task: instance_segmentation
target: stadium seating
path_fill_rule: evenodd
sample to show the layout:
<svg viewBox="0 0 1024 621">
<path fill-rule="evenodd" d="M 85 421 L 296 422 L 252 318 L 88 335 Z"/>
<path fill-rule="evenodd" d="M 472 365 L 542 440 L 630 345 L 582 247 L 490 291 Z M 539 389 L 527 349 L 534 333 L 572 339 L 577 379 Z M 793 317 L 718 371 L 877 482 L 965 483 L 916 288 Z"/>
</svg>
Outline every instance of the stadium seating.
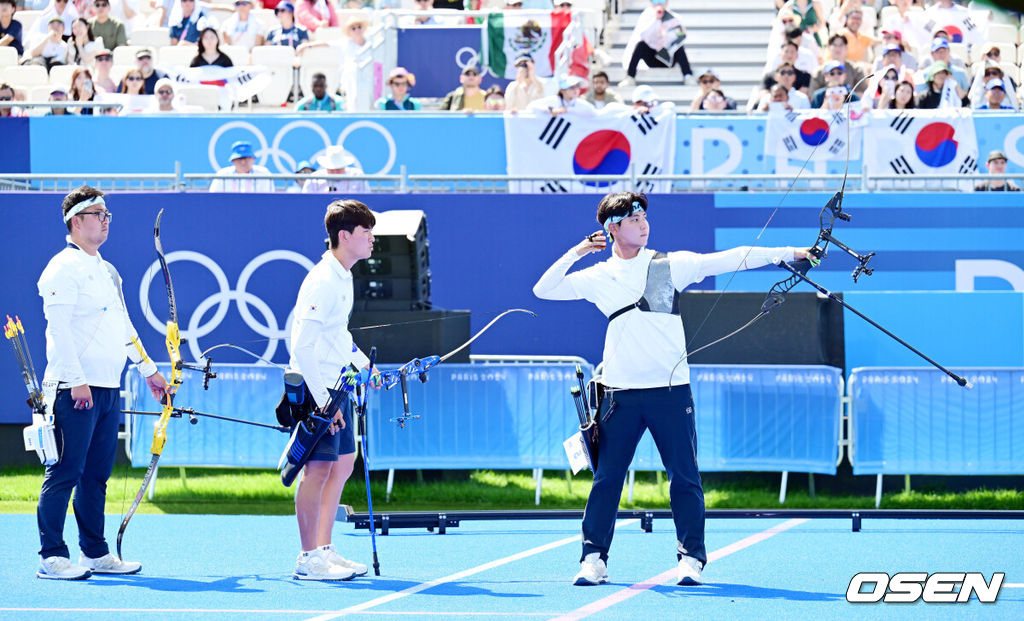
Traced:
<svg viewBox="0 0 1024 621">
<path fill-rule="evenodd" d="M 153 48 L 157 48 L 170 45 L 169 29 L 165 28 L 138 28 L 134 30 L 131 39 L 131 45 L 144 46 Z"/>
<path fill-rule="evenodd" d="M 0 74 L 0 80 L 22 88 L 49 84 L 49 77 L 47 71 L 44 67 L 36 65 L 17 65 L 3 68 Z"/>
<path fill-rule="evenodd" d="M 77 65 L 58 65 L 51 68 L 49 74 L 49 84 L 52 86 L 61 86 L 70 89 L 72 74 L 77 70 L 81 68 Z"/>
<path fill-rule="evenodd" d="M 19 58 L 16 50 L 12 47 L 6 46 L 2 46 L 0 49 L 0 68 L 18 65 Z"/>
<path fill-rule="evenodd" d="M 167 46 L 159 48 L 159 61 L 158 66 L 163 68 L 180 67 L 187 68 L 195 56 L 197 52 L 196 48 L 191 46 Z"/>
<path fill-rule="evenodd" d="M 265 66 L 270 69 L 273 75 L 273 82 L 259 94 L 259 99 L 262 104 L 271 105 L 280 105 L 286 102 L 288 95 L 292 89 L 295 56 L 293 48 L 289 46 L 258 46 L 252 49 L 252 64 Z"/>
<path fill-rule="evenodd" d="M 177 88 L 177 94 L 182 98 L 186 105 L 201 108 L 203 112 L 218 112 L 221 99 L 221 89 L 216 86 L 198 84 L 194 85 L 179 85 Z"/>
</svg>

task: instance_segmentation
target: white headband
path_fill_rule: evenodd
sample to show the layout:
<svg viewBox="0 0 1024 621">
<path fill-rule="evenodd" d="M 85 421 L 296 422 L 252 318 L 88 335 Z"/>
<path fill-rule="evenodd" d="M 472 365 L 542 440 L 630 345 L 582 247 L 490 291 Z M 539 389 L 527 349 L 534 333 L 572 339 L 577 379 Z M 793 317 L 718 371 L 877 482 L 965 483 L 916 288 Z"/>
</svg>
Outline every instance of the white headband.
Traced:
<svg viewBox="0 0 1024 621">
<path fill-rule="evenodd" d="M 77 215 L 86 208 L 97 204 L 105 206 L 105 202 L 102 196 L 97 196 L 85 200 L 77 204 L 65 215 L 64 220 L 65 223 L 69 222 L 71 218 Z"/>
</svg>

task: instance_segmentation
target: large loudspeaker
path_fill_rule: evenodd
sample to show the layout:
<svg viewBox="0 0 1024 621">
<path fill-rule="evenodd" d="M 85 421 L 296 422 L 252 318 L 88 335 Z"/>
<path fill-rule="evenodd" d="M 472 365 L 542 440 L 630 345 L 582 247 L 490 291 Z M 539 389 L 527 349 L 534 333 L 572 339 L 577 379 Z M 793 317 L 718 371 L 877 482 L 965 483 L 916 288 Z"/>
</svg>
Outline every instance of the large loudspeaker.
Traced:
<svg viewBox="0 0 1024 621">
<path fill-rule="evenodd" d="M 377 221 L 373 231 L 375 240 L 373 253 L 369 259 L 356 263 L 352 270 L 356 311 L 386 311 L 423 310 L 431 308 L 430 291 L 429 246 L 425 214 L 418 210 L 392 210 L 376 214 Z"/>
<path fill-rule="evenodd" d="M 790 364 L 823 365 L 845 368 L 843 309 L 840 305 L 813 292 L 790 292 L 781 306 L 735 336 L 711 346 L 688 359 L 690 364 Z M 694 291 L 681 294 L 680 309 L 686 333 L 688 350 L 694 350 L 739 328 L 758 313 L 765 298 L 765 293 L 727 292 L 721 295 L 716 291 Z"/>
<path fill-rule="evenodd" d="M 355 342 L 363 352 L 369 352 L 374 345 L 378 349 L 377 361 L 381 363 L 405 363 L 413 358 L 434 355 L 441 355 L 454 349 L 470 338 L 470 312 L 438 310 L 426 311 L 405 311 L 354 312 L 349 324 Z M 451 358 L 450 362 L 469 362 L 470 349 L 468 347 Z"/>
</svg>

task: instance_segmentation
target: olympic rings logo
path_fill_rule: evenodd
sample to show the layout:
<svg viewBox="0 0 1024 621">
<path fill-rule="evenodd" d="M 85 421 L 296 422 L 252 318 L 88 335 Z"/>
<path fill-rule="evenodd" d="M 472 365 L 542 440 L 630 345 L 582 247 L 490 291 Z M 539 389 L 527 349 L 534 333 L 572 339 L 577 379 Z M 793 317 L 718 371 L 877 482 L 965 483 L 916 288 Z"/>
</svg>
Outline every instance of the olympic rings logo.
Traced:
<svg viewBox="0 0 1024 621">
<path fill-rule="evenodd" d="M 296 120 L 285 124 L 275 135 L 270 143 L 258 126 L 246 121 L 231 121 L 220 126 L 213 134 L 208 145 L 208 157 L 213 171 L 221 170 L 222 166 L 216 155 L 218 139 L 230 130 L 245 130 L 251 134 L 250 140 L 254 145 L 258 165 L 266 166 L 268 158 L 272 158 L 278 174 L 290 174 L 294 172 L 297 162 L 305 159 L 312 162 L 334 144 L 343 146 L 347 138 L 355 131 L 361 129 L 373 130 L 384 138 L 388 149 L 388 156 L 385 164 L 378 171 L 367 171 L 360 165 L 366 174 L 386 174 L 392 170 L 397 158 L 397 148 L 394 138 L 388 130 L 378 123 L 366 120 L 357 121 L 346 125 L 333 144 L 328 134 L 321 125 L 309 120 Z M 308 156 L 296 158 L 281 148 L 282 141 L 292 130 L 310 130 L 319 138 L 313 142 L 321 147 Z M 354 154 L 358 162 L 358 155 Z"/>
<path fill-rule="evenodd" d="M 239 312 L 245 324 L 256 333 L 267 339 L 267 346 L 261 357 L 271 361 L 276 352 L 279 341 L 288 337 L 293 318 L 290 311 L 283 325 L 279 324 L 270 306 L 260 298 L 248 292 L 246 288 L 255 271 L 266 263 L 279 260 L 294 262 L 308 271 L 314 267 L 314 262 L 299 253 L 286 250 L 272 250 L 261 254 L 252 259 L 243 269 L 233 290 L 224 272 L 217 263 L 205 255 L 192 251 L 175 251 L 168 254 L 165 259 L 169 265 L 177 261 L 189 261 L 197 263 L 211 272 L 218 286 L 218 291 L 205 298 L 195 309 L 181 333 L 194 360 L 199 360 L 203 351 L 198 341 L 221 325 L 232 301 L 237 302 Z M 149 291 L 153 280 L 161 271 L 159 261 L 154 261 L 142 277 L 139 300 L 142 311 L 148 323 L 162 334 L 166 326 L 154 313 L 150 304 Z M 216 309 L 212 317 L 204 323 L 199 324 L 203 317 L 215 304 Z M 250 311 L 250 304 L 262 315 L 263 323 L 259 322 Z"/>
</svg>

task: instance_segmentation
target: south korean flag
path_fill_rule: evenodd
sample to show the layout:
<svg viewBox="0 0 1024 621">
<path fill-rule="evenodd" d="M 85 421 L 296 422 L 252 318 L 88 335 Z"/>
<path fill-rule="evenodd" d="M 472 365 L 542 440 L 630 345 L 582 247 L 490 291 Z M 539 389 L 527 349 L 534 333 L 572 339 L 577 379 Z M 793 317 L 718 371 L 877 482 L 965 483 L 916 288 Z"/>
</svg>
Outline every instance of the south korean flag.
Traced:
<svg viewBox="0 0 1024 621">
<path fill-rule="evenodd" d="M 856 159 L 860 158 L 861 127 L 857 120 L 848 116 L 848 111 L 846 107 L 841 110 L 831 111 L 825 110 L 803 111 L 781 111 L 769 113 L 765 134 L 765 153 L 770 156 L 780 157 L 802 162 Z"/>
<path fill-rule="evenodd" d="M 905 176 L 910 183 L 888 181 L 879 183 L 882 188 L 905 187 L 970 189 L 971 182 L 953 178 L 946 180 L 920 179 L 920 175 L 974 175 L 977 170 L 978 146 L 971 110 L 960 108 L 932 110 L 881 110 L 872 112 L 864 142 L 870 146 L 865 153 L 865 162 L 869 175 Z"/>
<path fill-rule="evenodd" d="M 505 116 L 507 171 L 510 176 L 531 178 L 510 181 L 509 192 L 516 193 L 604 193 L 626 190 L 649 193 L 671 191 L 671 182 L 656 178 L 673 172 L 676 123 L 674 104 L 661 104 L 643 112 L 622 106 L 608 106 L 595 114 L 577 114 L 571 111 L 556 116 L 544 111 L 527 111 Z M 624 175 L 632 177 L 627 181 L 607 178 Z"/>
</svg>

